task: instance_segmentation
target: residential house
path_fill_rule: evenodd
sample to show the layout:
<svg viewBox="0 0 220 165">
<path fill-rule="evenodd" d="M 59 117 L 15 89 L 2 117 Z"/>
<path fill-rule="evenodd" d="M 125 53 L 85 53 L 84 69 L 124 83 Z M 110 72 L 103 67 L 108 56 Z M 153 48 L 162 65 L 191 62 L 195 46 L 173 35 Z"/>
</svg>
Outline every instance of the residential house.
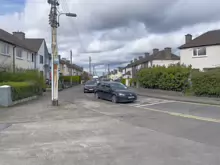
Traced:
<svg viewBox="0 0 220 165">
<path fill-rule="evenodd" d="M 60 71 L 61 75 L 67 76 L 74 75 L 72 76 L 78 75 L 82 75 L 83 71 L 83 68 L 75 64 L 71 64 L 69 59 L 68 61 L 66 58 L 62 58 L 60 61 Z"/>
<path fill-rule="evenodd" d="M 146 68 L 156 66 L 163 66 L 167 67 L 172 64 L 176 64 L 180 62 L 180 58 L 179 56 L 172 53 L 172 49 L 168 47 L 167 47 L 163 50 L 159 51 L 159 49 L 154 48 L 151 56 L 149 53 L 145 53 L 145 56 L 141 58 L 140 56 L 138 61 L 135 66 L 137 71 L 141 69 L 142 68 Z"/>
<path fill-rule="evenodd" d="M 220 30 L 212 30 L 214 31 L 209 31 L 193 39 L 192 40 L 192 35 L 190 34 L 185 35 L 185 44 L 179 47 L 180 51 L 180 58 L 181 64 L 190 65 L 193 67 L 191 68 L 203 70 L 205 68 L 211 68 L 220 67 Z"/>
<path fill-rule="evenodd" d="M 130 86 L 130 80 L 132 77 L 132 73 L 131 75 L 132 70 L 132 66 L 133 62 L 132 60 L 129 64 L 126 64 L 128 65 L 123 68 L 122 69 L 122 78 L 125 79 L 125 84 L 126 86 Z"/>
<path fill-rule="evenodd" d="M 11 34 L 1 29 L 0 30 L 0 39 L 1 43 L 0 60 L 1 66 L 6 67 L 8 67 L 13 70 L 18 69 L 36 69 L 40 71 L 45 77 L 45 78 L 49 78 L 50 64 L 50 58 L 51 58 L 47 48 L 46 43 L 44 39 L 28 38 L 25 37 L 25 33 L 21 32 L 13 32 L 13 34 Z"/>
<path fill-rule="evenodd" d="M 123 74 L 122 73 L 123 68 L 119 67 L 118 68 L 113 70 L 110 75 L 109 78 L 113 80 L 116 80 L 122 78 Z"/>
<path fill-rule="evenodd" d="M 13 32 L 13 35 L 23 42 L 31 48 L 36 52 L 37 52 L 35 58 L 35 68 L 44 75 L 44 77 L 48 79 L 50 75 L 50 64 L 51 56 L 48 50 L 45 39 L 41 38 L 27 38 L 25 37 L 25 33 L 21 32 Z"/>
<path fill-rule="evenodd" d="M 16 33 L 11 34 L 1 29 L 0 30 L 0 65 L 1 69 L 7 69 L 15 71 L 15 70 L 20 69 L 35 69 L 36 67 L 36 59 L 37 51 L 34 49 L 23 40 L 22 40 L 18 38 L 14 35 Z"/>
</svg>

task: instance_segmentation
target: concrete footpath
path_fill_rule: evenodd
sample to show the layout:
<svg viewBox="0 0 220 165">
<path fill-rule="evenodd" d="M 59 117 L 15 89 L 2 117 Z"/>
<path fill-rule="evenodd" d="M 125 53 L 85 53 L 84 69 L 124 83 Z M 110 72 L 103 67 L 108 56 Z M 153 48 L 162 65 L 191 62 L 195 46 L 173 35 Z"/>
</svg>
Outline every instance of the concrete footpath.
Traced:
<svg viewBox="0 0 220 165">
<path fill-rule="evenodd" d="M 159 90 L 150 89 L 140 88 L 130 88 L 130 89 L 138 94 L 138 95 L 143 96 L 151 97 L 156 98 L 171 100 L 186 102 L 199 103 L 215 105 L 220 105 L 220 98 L 201 97 L 191 96 L 185 96 L 180 92 L 167 91 Z"/>
</svg>

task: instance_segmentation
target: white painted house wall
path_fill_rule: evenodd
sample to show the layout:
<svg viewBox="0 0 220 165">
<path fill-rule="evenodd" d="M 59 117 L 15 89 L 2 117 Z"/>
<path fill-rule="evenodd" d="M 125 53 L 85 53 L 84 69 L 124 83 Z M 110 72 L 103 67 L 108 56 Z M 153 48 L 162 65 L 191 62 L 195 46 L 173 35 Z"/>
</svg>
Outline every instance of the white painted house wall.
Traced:
<svg viewBox="0 0 220 165">
<path fill-rule="evenodd" d="M 25 50 L 21 48 L 16 47 L 15 54 L 15 65 L 17 68 L 30 69 L 34 69 L 34 62 L 32 62 L 32 53 L 34 53 L 27 50 Z M 18 51 L 16 50 L 20 49 L 22 50 L 22 54 L 20 58 L 18 55 Z"/>
<path fill-rule="evenodd" d="M 8 44 L 4 42 L 0 41 L 0 66 L 3 66 L 1 67 L 5 66 L 12 67 L 13 53 L 13 45 Z M 7 44 L 8 49 L 5 53 L 4 49 L 5 50 L 4 46 L 5 48 L 5 44 Z"/>
<path fill-rule="evenodd" d="M 45 57 L 45 45 L 43 41 L 39 49 L 37 55 L 36 62 L 37 66 L 36 64 L 38 70 L 40 71 L 44 71 L 44 67 Z M 43 56 L 43 63 L 40 63 L 40 56 Z"/>
<path fill-rule="evenodd" d="M 152 66 L 150 67 L 155 66 L 163 66 L 167 67 L 172 64 L 176 64 L 180 62 L 180 60 L 153 60 L 151 64 L 151 61 L 149 64 Z"/>
<path fill-rule="evenodd" d="M 125 73 L 130 71 L 131 74 L 132 72 L 132 68 L 130 67 L 128 68 L 126 68 L 126 72 Z M 132 78 L 132 75 L 124 75 L 123 78 L 129 78 L 127 77 Z"/>
<path fill-rule="evenodd" d="M 190 65 L 192 65 L 192 68 L 197 69 L 203 70 L 203 68 L 209 68 L 220 67 L 220 45 L 215 45 L 217 46 L 206 46 L 206 55 L 204 56 L 196 56 L 198 57 L 193 56 L 193 48 L 185 49 L 181 49 L 180 52 L 180 58 L 181 64 Z"/>
<path fill-rule="evenodd" d="M 29 69 L 34 69 L 34 62 L 32 62 L 32 53 L 34 53 L 30 51 L 19 47 L 15 47 L 14 51 L 15 55 L 15 66 L 16 68 Z M 0 65 L 3 66 L 10 66 L 12 69 L 13 63 L 13 48 L 14 46 L 10 44 L 6 43 L 2 41 L 0 41 Z M 2 50 L 4 49 L 5 51 L 5 45 L 7 45 L 7 49 L 9 50 L 5 53 L 6 52 Z M 21 56 L 18 56 L 18 52 L 19 48 L 21 51 Z"/>
</svg>

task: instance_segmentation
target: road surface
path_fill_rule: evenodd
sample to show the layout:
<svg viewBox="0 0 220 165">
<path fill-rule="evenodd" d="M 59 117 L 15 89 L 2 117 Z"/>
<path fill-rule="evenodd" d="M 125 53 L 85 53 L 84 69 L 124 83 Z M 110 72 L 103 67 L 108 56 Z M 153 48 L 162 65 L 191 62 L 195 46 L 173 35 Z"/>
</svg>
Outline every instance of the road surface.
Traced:
<svg viewBox="0 0 220 165">
<path fill-rule="evenodd" d="M 139 97 L 137 102 L 129 104 L 112 104 L 111 102 L 95 99 L 92 94 L 84 94 L 81 87 L 77 87 L 60 92 L 60 101 L 61 105 L 57 107 L 50 106 L 50 96 L 45 96 L 38 100 L 34 101 L 8 109 L 0 109 L 0 165 L 15 165 L 19 164 L 34 165 L 106 165 L 144 165 L 148 164 L 153 165 L 208 165 L 220 165 L 220 107 L 217 106 L 187 103 L 143 97 Z"/>
</svg>

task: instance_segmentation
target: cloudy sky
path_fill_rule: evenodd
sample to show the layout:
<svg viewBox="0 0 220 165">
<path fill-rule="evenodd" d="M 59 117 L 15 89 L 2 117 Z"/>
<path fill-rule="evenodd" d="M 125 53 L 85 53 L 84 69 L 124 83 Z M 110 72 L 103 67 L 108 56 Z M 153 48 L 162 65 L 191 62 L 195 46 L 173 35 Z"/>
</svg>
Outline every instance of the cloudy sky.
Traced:
<svg viewBox="0 0 220 165">
<path fill-rule="evenodd" d="M 86 68 L 88 68 L 89 55 L 92 57 L 92 63 L 96 65 L 96 69 L 98 73 L 102 73 L 105 69 L 105 65 L 110 64 L 110 69 L 124 64 L 141 55 L 145 52 L 151 53 L 153 48 L 163 49 L 165 47 L 172 47 L 173 52 L 178 54 L 177 47 L 184 43 L 184 35 L 190 33 L 194 37 L 209 30 L 220 28 L 220 0 L 127 0 L 59 0 L 60 4 L 59 9 L 60 12 L 72 12 L 77 14 L 78 18 L 71 18 L 63 16 L 60 17 L 60 26 L 58 29 L 58 35 L 59 53 L 64 57 L 69 57 L 69 51 L 73 50 L 73 62 Z M 46 0 L 0 0 L 0 28 L 11 32 L 20 30 L 25 32 L 27 37 L 45 38 L 49 49 L 51 41 L 50 28 L 48 22 L 48 15 L 50 7 Z"/>
</svg>

